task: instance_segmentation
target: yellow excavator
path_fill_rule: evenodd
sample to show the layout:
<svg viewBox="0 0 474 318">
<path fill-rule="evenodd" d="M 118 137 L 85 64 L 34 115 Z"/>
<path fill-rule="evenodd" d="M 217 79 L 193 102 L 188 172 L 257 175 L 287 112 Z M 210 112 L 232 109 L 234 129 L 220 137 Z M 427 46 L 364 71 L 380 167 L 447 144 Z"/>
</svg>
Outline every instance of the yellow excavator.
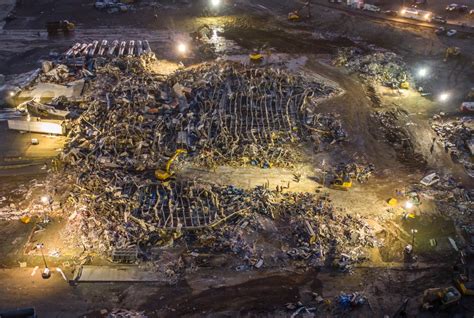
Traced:
<svg viewBox="0 0 474 318">
<path fill-rule="evenodd" d="M 258 51 L 253 51 L 249 56 L 250 62 L 255 63 L 261 63 L 263 60 L 264 59 L 264 55 Z"/>
<path fill-rule="evenodd" d="M 177 159 L 179 155 L 188 153 L 186 149 L 177 149 L 173 156 L 169 159 L 166 165 L 165 170 L 161 170 L 159 169 L 155 170 L 155 177 L 159 180 L 164 182 L 165 181 L 169 180 L 174 174 L 174 172 L 170 170 L 172 163 Z"/>
<path fill-rule="evenodd" d="M 55 21 L 47 22 L 46 24 L 46 28 L 49 35 L 52 35 L 57 34 L 61 32 L 65 34 L 67 34 L 74 31 L 75 29 L 75 24 L 66 20 L 62 20 L 60 21 Z"/>
<path fill-rule="evenodd" d="M 445 63 L 447 61 L 449 57 L 454 56 L 458 56 L 460 53 L 460 48 L 458 47 L 448 47 L 446 50 L 444 60 Z"/>
<path fill-rule="evenodd" d="M 307 1 L 300 9 L 292 11 L 288 14 L 288 21 L 295 22 L 300 21 L 301 19 L 301 14 L 300 12 L 305 8 L 307 8 L 307 14 L 306 18 L 309 19 L 311 18 L 311 1 Z"/>
<path fill-rule="evenodd" d="M 333 179 L 330 185 L 330 188 L 337 190 L 348 191 L 352 186 L 352 181 L 349 175 L 345 174 L 341 177 L 337 177 Z"/>
</svg>

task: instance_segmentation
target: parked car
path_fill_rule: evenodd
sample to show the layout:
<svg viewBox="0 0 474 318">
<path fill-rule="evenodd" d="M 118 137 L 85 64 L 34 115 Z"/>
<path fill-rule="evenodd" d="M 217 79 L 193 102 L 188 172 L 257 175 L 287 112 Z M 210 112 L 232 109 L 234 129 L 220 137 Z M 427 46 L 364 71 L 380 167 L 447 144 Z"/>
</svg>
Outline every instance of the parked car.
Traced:
<svg viewBox="0 0 474 318">
<path fill-rule="evenodd" d="M 420 182 L 422 185 L 429 186 L 433 185 L 440 181 L 440 180 L 439 176 L 435 173 L 431 173 L 431 174 L 425 176 Z"/>
<path fill-rule="evenodd" d="M 462 5 L 458 7 L 458 11 L 464 13 L 468 12 L 469 10 L 467 6 L 466 5 Z"/>
<path fill-rule="evenodd" d="M 453 4 L 449 4 L 446 8 L 446 11 L 452 12 L 457 10 L 459 6 L 458 4 L 452 3 Z"/>
<path fill-rule="evenodd" d="M 444 27 L 438 27 L 435 31 L 436 34 L 439 35 L 443 34 L 447 31 L 446 30 Z"/>
<path fill-rule="evenodd" d="M 366 11 L 376 12 L 380 12 L 381 10 L 380 8 L 374 5 L 368 4 L 364 4 L 364 5 L 362 9 Z"/>
<path fill-rule="evenodd" d="M 438 16 L 434 16 L 432 19 L 433 22 L 438 23 L 446 24 L 447 22 L 447 21 L 444 17 Z"/>
<path fill-rule="evenodd" d="M 393 10 L 386 10 L 382 12 L 384 14 L 390 16 L 398 16 L 398 12 Z"/>
<path fill-rule="evenodd" d="M 461 105 L 460 110 L 463 112 L 474 112 L 474 102 L 463 102 Z"/>
<path fill-rule="evenodd" d="M 451 36 L 450 37 L 456 34 L 457 32 L 456 30 L 452 29 L 446 32 L 447 36 Z"/>
</svg>

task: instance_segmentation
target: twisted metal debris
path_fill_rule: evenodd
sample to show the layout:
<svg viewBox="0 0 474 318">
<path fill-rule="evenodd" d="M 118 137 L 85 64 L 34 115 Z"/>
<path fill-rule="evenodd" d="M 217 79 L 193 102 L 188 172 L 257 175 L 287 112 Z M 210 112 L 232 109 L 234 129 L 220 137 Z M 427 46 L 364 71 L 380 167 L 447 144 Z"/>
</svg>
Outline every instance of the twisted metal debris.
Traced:
<svg viewBox="0 0 474 318">
<path fill-rule="evenodd" d="M 69 134 L 70 139 L 61 157 L 68 178 L 76 181 L 66 208 L 73 210 L 70 230 L 82 238 L 80 245 L 106 253 L 115 248 L 126 248 L 132 246 L 152 246 L 164 241 L 167 234 L 161 230 L 201 229 L 214 225 L 235 215 L 251 212 L 263 214 L 273 218 L 275 211 L 282 210 L 272 198 L 257 189 L 246 195 L 241 191 L 232 191 L 225 187 L 193 181 L 180 181 L 161 183 L 154 179 L 151 172 L 160 167 L 177 148 L 186 148 L 190 153 L 189 161 L 210 166 L 218 164 L 255 164 L 265 167 L 288 164 L 298 160 L 292 147 L 307 139 L 319 142 L 333 143 L 344 139 L 346 135 L 335 115 L 316 113 L 317 98 L 334 93 L 335 89 L 314 81 L 307 81 L 302 75 L 291 75 L 284 71 L 267 68 L 250 68 L 234 63 L 204 64 L 193 69 L 180 71 L 167 78 L 150 73 L 140 59 L 124 58 L 115 60 L 98 68 L 90 95 L 78 111 L 82 113 Z"/>
<path fill-rule="evenodd" d="M 358 73 L 360 77 L 367 81 L 372 81 L 380 83 L 385 86 L 393 88 L 399 88 L 401 83 L 409 79 L 409 73 L 405 64 L 401 57 L 390 51 L 380 51 L 364 54 L 361 50 L 354 48 L 340 49 L 338 56 L 334 59 L 334 64 L 347 67 L 350 71 Z"/>
</svg>

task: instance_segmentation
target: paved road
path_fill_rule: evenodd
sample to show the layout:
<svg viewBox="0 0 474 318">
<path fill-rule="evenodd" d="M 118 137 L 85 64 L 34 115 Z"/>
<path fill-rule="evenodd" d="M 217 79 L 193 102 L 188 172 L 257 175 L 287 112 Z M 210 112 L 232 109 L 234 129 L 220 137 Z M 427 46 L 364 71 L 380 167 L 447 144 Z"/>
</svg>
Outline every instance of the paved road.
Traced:
<svg viewBox="0 0 474 318">
<path fill-rule="evenodd" d="M 448 24 L 439 24 L 424 22 L 406 18 L 398 17 L 394 17 L 378 13 L 368 11 L 353 9 L 348 7 L 344 5 L 336 5 L 324 2 L 325 1 L 313 1 L 314 5 L 327 7 L 329 8 L 347 12 L 348 13 L 353 15 L 357 15 L 369 17 L 373 19 L 382 20 L 415 26 L 434 29 L 440 27 L 438 26 L 443 26 L 450 29 L 455 29 L 459 32 L 474 34 L 474 25 L 462 27 L 457 23 L 453 20 L 448 20 Z"/>
</svg>

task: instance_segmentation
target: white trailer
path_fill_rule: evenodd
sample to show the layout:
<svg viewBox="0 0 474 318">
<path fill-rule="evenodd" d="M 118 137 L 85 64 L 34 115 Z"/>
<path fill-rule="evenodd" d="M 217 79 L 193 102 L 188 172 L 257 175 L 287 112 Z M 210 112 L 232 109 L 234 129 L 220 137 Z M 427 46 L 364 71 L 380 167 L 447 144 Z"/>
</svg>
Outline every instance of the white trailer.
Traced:
<svg viewBox="0 0 474 318">
<path fill-rule="evenodd" d="M 380 12 L 381 10 L 380 8 L 374 5 L 370 4 L 364 4 L 362 8 L 364 10 L 374 12 Z"/>
<path fill-rule="evenodd" d="M 428 22 L 432 22 L 431 21 L 433 17 L 433 13 L 428 11 L 420 10 L 412 8 L 403 8 L 400 12 L 399 16 L 406 18 L 422 21 Z"/>
<path fill-rule="evenodd" d="M 65 130 L 62 124 L 62 121 L 37 121 L 15 120 L 8 120 L 8 128 L 14 130 L 30 132 L 50 134 L 63 135 L 65 134 Z"/>
</svg>

